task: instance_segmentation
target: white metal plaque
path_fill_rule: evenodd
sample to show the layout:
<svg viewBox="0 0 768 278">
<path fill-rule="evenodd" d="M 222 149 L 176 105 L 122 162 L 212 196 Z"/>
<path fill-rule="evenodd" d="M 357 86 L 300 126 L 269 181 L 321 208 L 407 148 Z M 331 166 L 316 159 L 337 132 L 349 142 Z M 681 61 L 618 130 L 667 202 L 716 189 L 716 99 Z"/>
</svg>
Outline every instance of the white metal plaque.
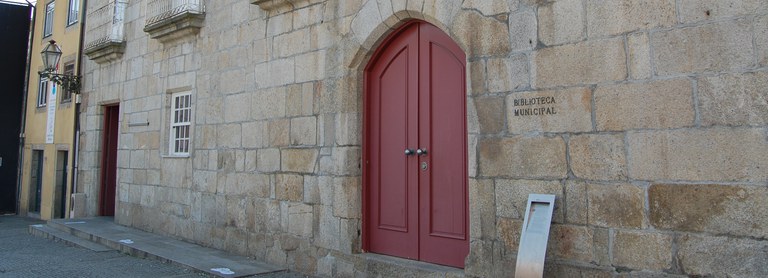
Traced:
<svg viewBox="0 0 768 278">
<path fill-rule="evenodd" d="M 47 114 L 46 137 L 46 143 L 50 144 L 54 143 L 55 121 L 56 112 L 57 96 L 56 97 L 57 90 L 57 86 L 55 82 L 48 81 L 50 84 L 50 93 L 48 97 L 47 104 Z"/>
<path fill-rule="evenodd" d="M 528 200 L 525 213 L 517 259 L 515 277 L 518 278 L 543 277 L 544 264 L 549 233 L 552 215 L 554 207 L 555 195 L 541 194 L 530 194 Z"/>
</svg>

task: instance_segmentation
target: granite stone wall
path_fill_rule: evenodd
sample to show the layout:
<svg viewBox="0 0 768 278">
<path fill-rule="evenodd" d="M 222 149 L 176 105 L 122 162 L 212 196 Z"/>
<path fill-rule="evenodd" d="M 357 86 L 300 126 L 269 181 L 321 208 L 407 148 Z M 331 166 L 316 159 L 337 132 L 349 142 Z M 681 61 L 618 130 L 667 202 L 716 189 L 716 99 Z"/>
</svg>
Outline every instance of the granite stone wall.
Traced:
<svg viewBox="0 0 768 278">
<path fill-rule="evenodd" d="M 514 269 L 527 195 L 533 193 L 557 195 L 547 254 L 546 276 L 635 277 L 721 276 L 768 277 L 768 2 L 761 0 L 349 0 L 207 0 L 205 17 L 200 31 L 162 42 L 144 33 L 146 1 L 129 1 L 125 20 L 126 48 L 122 58 L 105 63 L 85 62 L 79 191 L 88 193 L 89 214 L 97 215 L 98 202 L 103 105 L 119 103 L 121 112 L 116 222 L 291 267 L 303 273 L 329 277 L 361 277 L 393 274 L 438 277 L 503 277 Z M 467 121 L 469 129 L 470 252 L 464 270 L 421 267 L 362 254 L 362 197 L 363 69 L 384 37 L 409 20 L 424 20 L 449 34 L 467 53 Z M 168 155 L 170 94 L 191 91 L 193 100 L 192 149 L 188 158 Z"/>
</svg>

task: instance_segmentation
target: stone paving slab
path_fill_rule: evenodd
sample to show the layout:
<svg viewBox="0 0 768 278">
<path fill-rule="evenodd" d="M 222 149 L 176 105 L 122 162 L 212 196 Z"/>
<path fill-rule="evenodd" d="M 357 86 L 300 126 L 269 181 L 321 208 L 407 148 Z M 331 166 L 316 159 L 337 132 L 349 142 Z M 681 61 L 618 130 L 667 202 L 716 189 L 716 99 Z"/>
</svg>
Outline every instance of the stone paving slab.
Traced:
<svg viewBox="0 0 768 278">
<path fill-rule="evenodd" d="M 115 250 L 108 247 L 73 235 L 60 230 L 56 229 L 44 224 L 35 224 L 30 226 L 29 227 L 29 233 L 36 236 L 51 239 L 62 241 L 67 243 L 71 245 L 74 245 L 88 249 L 95 252 L 103 252 Z"/>
<path fill-rule="evenodd" d="M 113 217 L 96 217 L 95 218 L 73 219 L 60 219 L 48 221 L 49 226 L 73 235 L 90 240 L 138 257 L 153 258 L 189 267 L 219 277 L 243 277 L 286 270 L 285 269 L 245 257 L 231 254 L 224 251 L 201 246 L 119 225 L 113 222 Z"/>
</svg>

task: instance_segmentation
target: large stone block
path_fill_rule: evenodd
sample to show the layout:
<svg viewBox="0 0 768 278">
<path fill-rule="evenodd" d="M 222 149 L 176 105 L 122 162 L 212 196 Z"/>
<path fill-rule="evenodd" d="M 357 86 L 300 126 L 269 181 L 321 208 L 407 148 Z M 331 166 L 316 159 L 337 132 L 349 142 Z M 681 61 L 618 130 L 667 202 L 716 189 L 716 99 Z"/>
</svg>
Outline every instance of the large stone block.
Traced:
<svg viewBox="0 0 768 278">
<path fill-rule="evenodd" d="M 334 189 L 333 212 L 334 216 L 345 218 L 360 218 L 362 214 L 361 207 L 361 194 L 362 188 L 360 183 L 361 179 L 358 177 L 341 177 L 334 179 Z"/>
<path fill-rule="evenodd" d="M 564 199 L 565 207 L 565 223 L 574 224 L 586 224 L 588 218 L 587 189 L 586 182 L 583 181 L 567 180 L 565 186 L 565 201 Z"/>
<path fill-rule="evenodd" d="M 267 125 L 267 146 L 274 147 L 281 146 L 285 146 L 289 144 L 290 138 L 290 119 L 279 119 L 281 120 L 270 121 Z"/>
<path fill-rule="evenodd" d="M 379 24 L 384 20 L 382 20 L 377 1 L 367 1 L 369 2 L 364 2 L 360 8 L 352 18 L 350 28 L 353 36 L 360 45 L 364 44 L 369 36 L 375 36 L 384 30 L 377 30 L 377 27 L 386 27 L 382 24 Z M 370 46 L 366 46 L 364 47 L 370 48 Z"/>
<path fill-rule="evenodd" d="M 496 223 L 496 233 L 500 242 L 508 252 L 513 253 L 517 253 L 519 249 L 519 241 L 521 236 L 522 226 L 523 219 L 513 219 L 502 217 L 498 217 Z"/>
<path fill-rule="evenodd" d="M 226 148 L 237 148 L 241 147 L 241 143 L 242 135 L 241 124 L 227 124 L 218 126 L 217 140 L 218 146 Z"/>
<path fill-rule="evenodd" d="M 296 56 L 295 61 L 295 82 L 302 82 L 320 80 L 326 77 L 326 73 L 325 69 L 326 67 L 326 59 L 328 56 L 324 50 L 320 50 Z"/>
<path fill-rule="evenodd" d="M 487 74 L 487 80 L 488 90 L 493 93 L 496 92 L 508 92 L 522 88 L 529 87 L 529 73 L 528 64 L 529 66 L 528 56 L 521 54 L 519 55 L 515 55 L 508 58 L 489 59 L 486 66 Z"/>
<path fill-rule="evenodd" d="M 225 108 L 224 111 L 224 120 L 227 122 L 239 122 L 247 120 L 248 118 L 251 101 L 250 94 L 241 94 L 229 95 L 225 96 L 224 103 Z"/>
<path fill-rule="evenodd" d="M 595 261 L 594 232 L 591 228 L 585 226 L 563 225 L 552 225 L 550 230 L 549 241 L 547 248 L 547 254 L 550 258 L 554 258 L 562 260 L 575 261 L 586 263 L 590 263 Z"/>
<path fill-rule="evenodd" d="M 469 208 L 470 236 L 473 239 L 492 239 L 496 237 L 496 221 L 495 188 L 493 180 L 485 180 L 469 179 L 469 203 L 471 204 Z"/>
<path fill-rule="evenodd" d="M 311 237 L 313 230 L 313 207 L 309 205 L 298 203 L 294 203 L 289 205 L 288 212 L 288 232 L 295 235 L 306 238 Z"/>
<path fill-rule="evenodd" d="M 288 172 L 312 173 L 315 171 L 318 155 L 318 150 L 313 148 L 311 149 L 281 149 L 281 170 Z"/>
<path fill-rule="evenodd" d="M 672 264 L 672 248 L 673 240 L 672 235 L 647 231 L 629 231 L 617 230 L 614 236 L 612 249 L 613 263 L 615 265 L 635 269 L 660 271 L 671 268 Z"/>
<path fill-rule="evenodd" d="M 277 118 L 285 116 L 286 102 L 286 95 L 282 89 L 268 89 L 266 90 L 260 90 L 253 93 L 251 100 L 250 118 L 256 120 Z"/>
<path fill-rule="evenodd" d="M 687 275 L 703 277 L 768 277 L 768 243 L 764 240 L 757 240 L 746 238 L 732 238 L 728 237 L 687 234 L 682 236 L 679 243 L 678 259 L 682 269 Z"/>
<path fill-rule="evenodd" d="M 679 0 L 679 12 L 682 23 L 687 23 L 741 16 L 755 14 L 763 14 L 768 12 L 768 2 L 761 0 L 745 0 L 733 1 L 711 0 Z"/>
<path fill-rule="evenodd" d="M 504 110 L 504 99 L 501 97 L 491 96 L 493 97 L 480 97 L 474 98 L 474 104 L 477 112 L 477 116 L 480 132 L 486 134 L 493 134 L 501 132 L 504 128 L 505 123 Z"/>
<path fill-rule="evenodd" d="M 274 51 L 275 58 L 281 58 L 295 55 L 299 53 L 309 52 L 310 48 L 310 41 L 306 39 L 309 37 L 309 28 L 296 30 L 281 35 L 275 36 L 273 40 L 272 48 Z"/>
<path fill-rule="evenodd" d="M 519 51 L 532 50 L 537 46 L 538 40 L 538 28 L 536 16 L 536 12 L 533 10 L 526 10 L 515 13 L 509 15 L 509 26 L 511 45 L 511 51 Z"/>
<path fill-rule="evenodd" d="M 289 57 L 287 58 L 278 59 L 255 65 L 254 75 L 260 77 L 255 84 L 257 88 L 267 88 L 294 83 L 295 79 L 295 57 Z"/>
<path fill-rule="evenodd" d="M 569 88 L 571 89 L 537 91 L 533 92 L 514 93 L 507 96 L 506 101 L 507 130 L 511 133 L 516 134 L 535 132 L 588 132 L 593 130 L 591 111 L 591 92 L 589 88 Z"/>
<path fill-rule="evenodd" d="M 757 48 L 758 56 L 759 63 L 764 66 L 768 65 L 768 15 L 757 18 L 755 22 L 755 40 Z"/>
<path fill-rule="evenodd" d="M 280 174 L 275 176 L 275 197 L 279 200 L 299 202 L 303 201 L 303 177 L 299 175 L 284 174 Z"/>
<path fill-rule="evenodd" d="M 598 184 L 588 183 L 587 188 L 588 220 L 588 224 L 596 226 L 614 228 L 643 228 L 645 225 L 644 221 L 645 193 L 643 188 L 629 184 Z"/>
<path fill-rule="evenodd" d="M 628 132 L 627 138 L 629 173 L 630 178 L 638 180 L 673 180 L 696 181 L 746 181 L 763 182 L 768 180 L 768 159 L 765 155 L 768 151 L 768 143 L 765 138 L 764 129 L 736 128 L 718 128 L 718 129 L 655 131 Z"/>
<path fill-rule="evenodd" d="M 768 238 L 768 189 L 762 187 L 731 185 L 671 184 L 654 184 L 648 189 L 650 221 L 655 228 L 679 231 L 702 232 L 762 238 Z"/>
<path fill-rule="evenodd" d="M 698 94 L 700 106 L 701 124 L 706 126 L 719 125 L 740 126 L 744 125 L 759 126 L 768 124 L 768 73 L 764 72 L 749 73 L 703 77 L 698 83 Z"/>
<path fill-rule="evenodd" d="M 361 152 L 360 147 L 337 147 L 333 149 L 332 154 L 330 158 L 332 165 L 331 169 L 331 173 L 338 175 L 359 175 L 361 171 Z"/>
<path fill-rule="evenodd" d="M 360 113 L 340 113 L 336 114 L 335 121 L 335 129 L 336 131 L 334 136 L 336 144 L 342 146 L 356 145 L 360 145 L 361 143 L 362 132 L 360 126 L 361 124 Z"/>
<path fill-rule="evenodd" d="M 565 0 L 548 2 L 538 8 L 538 18 L 539 40 L 546 45 L 555 45 L 579 41 L 585 37 L 584 30 L 584 26 L 585 22 L 584 17 L 584 6 L 582 0 Z"/>
<path fill-rule="evenodd" d="M 280 150 L 275 148 L 270 149 L 261 149 L 257 150 L 256 167 L 258 171 L 263 172 L 272 172 L 279 171 L 281 163 L 280 160 Z"/>
<path fill-rule="evenodd" d="M 531 137 L 517 136 L 509 138 L 488 138 L 478 140 L 479 150 L 479 176 L 492 177 L 548 178 L 564 178 L 567 173 L 565 146 L 563 139 L 559 137 Z"/>
<path fill-rule="evenodd" d="M 315 236 L 315 243 L 320 247 L 333 250 L 337 248 L 339 244 L 339 233 L 340 225 L 339 218 L 333 215 L 333 207 L 323 205 L 318 207 L 318 232 Z"/>
<path fill-rule="evenodd" d="M 529 194 L 552 194 L 556 196 L 556 202 L 552 218 L 552 222 L 563 223 L 563 187 L 560 181 L 519 180 L 497 180 L 495 190 L 496 215 L 500 217 L 505 217 L 523 220 L 524 216 Z"/>
<path fill-rule="evenodd" d="M 656 74 L 663 76 L 689 73 L 716 72 L 740 69 L 754 64 L 754 54 L 753 41 L 750 22 L 742 20 L 713 23 L 689 28 L 676 29 L 653 33 L 651 37 L 651 44 Z"/>
<path fill-rule="evenodd" d="M 265 146 L 267 142 L 268 135 L 268 131 L 266 122 L 262 121 L 251 121 L 242 123 L 242 132 L 241 130 L 242 138 L 242 147 L 247 148 L 257 148 Z"/>
<path fill-rule="evenodd" d="M 590 37 L 610 36 L 634 31 L 668 27 L 672 26 L 677 23 L 675 0 L 648 0 L 644 1 L 624 0 L 594 0 L 592 1 L 587 1 L 587 14 L 588 22 L 587 31 Z"/>
<path fill-rule="evenodd" d="M 586 134 L 572 136 L 569 141 L 570 163 L 572 171 L 576 177 L 591 180 L 625 180 L 627 175 L 627 168 L 623 136 L 610 134 Z"/>
<path fill-rule="evenodd" d="M 316 117 L 303 117 L 299 118 L 295 118 L 291 119 L 290 133 L 291 145 L 315 145 L 317 142 L 317 121 Z"/>
<path fill-rule="evenodd" d="M 469 72 L 467 72 L 467 80 L 468 82 L 467 87 L 472 95 L 478 94 L 487 93 L 486 84 L 488 79 L 486 73 L 486 60 L 478 60 L 474 61 L 470 61 L 466 64 L 469 69 Z"/>
<path fill-rule="evenodd" d="M 505 13 L 509 13 L 510 9 L 508 1 L 502 0 L 465 0 L 462 4 L 462 8 L 467 9 L 475 9 L 479 11 L 484 15 L 493 15 Z"/>
<path fill-rule="evenodd" d="M 593 40 L 579 43 L 546 48 L 540 50 L 534 53 L 533 62 L 533 88 L 541 88 L 585 84 L 592 84 L 604 82 L 622 80 L 627 77 L 626 54 L 624 40 L 620 38 Z"/>
<path fill-rule="evenodd" d="M 627 36 L 627 40 L 629 60 L 629 70 L 631 79 L 646 79 L 651 77 L 652 72 L 650 52 L 650 43 L 648 33 L 635 33 Z"/>
<path fill-rule="evenodd" d="M 490 241 L 475 240 L 470 242 L 470 250 L 465 262 L 466 266 L 465 271 L 466 274 L 478 277 L 493 277 L 494 261 L 492 259 L 500 255 L 494 248 L 494 243 Z"/>
<path fill-rule="evenodd" d="M 693 89 L 690 81 L 686 79 L 675 79 L 648 83 L 636 83 L 602 86 L 598 86 L 595 92 L 596 125 L 598 130 L 622 130 L 648 128 L 658 129 L 694 126 L 695 112 L 693 101 Z"/>
<path fill-rule="evenodd" d="M 506 22 L 501 22 L 493 17 L 487 17 L 476 11 L 470 10 L 462 10 L 457 14 L 453 24 L 453 32 L 460 42 L 464 43 L 465 50 L 468 57 L 472 57 L 490 55 L 502 55 L 510 52 L 510 43 L 508 27 Z M 492 33 L 487 30 L 494 30 Z"/>
</svg>

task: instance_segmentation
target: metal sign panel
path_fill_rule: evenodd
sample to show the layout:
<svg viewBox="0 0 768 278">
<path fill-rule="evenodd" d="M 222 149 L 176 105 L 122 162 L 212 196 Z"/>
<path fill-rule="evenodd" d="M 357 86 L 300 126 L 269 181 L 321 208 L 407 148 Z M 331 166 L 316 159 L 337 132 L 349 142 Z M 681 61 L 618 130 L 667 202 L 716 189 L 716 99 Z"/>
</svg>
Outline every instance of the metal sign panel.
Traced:
<svg viewBox="0 0 768 278">
<path fill-rule="evenodd" d="M 530 194 L 527 203 L 517 258 L 515 278 L 543 277 L 544 264 L 551 220 L 554 207 L 555 195 L 541 194 Z"/>
</svg>

